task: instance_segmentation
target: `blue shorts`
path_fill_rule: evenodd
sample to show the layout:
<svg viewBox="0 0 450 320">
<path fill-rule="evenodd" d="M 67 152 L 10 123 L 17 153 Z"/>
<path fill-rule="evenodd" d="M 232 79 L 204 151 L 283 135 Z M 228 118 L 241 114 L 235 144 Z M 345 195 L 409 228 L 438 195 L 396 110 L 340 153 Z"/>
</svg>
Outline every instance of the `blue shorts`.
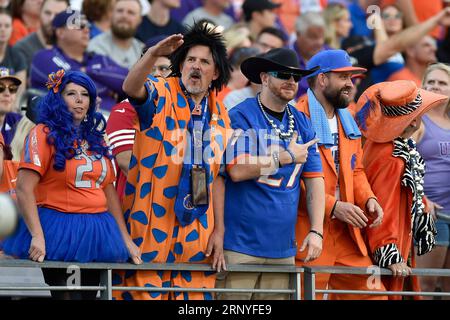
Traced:
<svg viewBox="0 0 450 320">
<path fill-rule="evenodd" d="M 439 218 L 436 222 L 437 235 L 435 239 L 436 239 L 436 246 L 439 246 L 450 247 L 450 222 L 445 221 L 440 219 Z"/>
</svg>

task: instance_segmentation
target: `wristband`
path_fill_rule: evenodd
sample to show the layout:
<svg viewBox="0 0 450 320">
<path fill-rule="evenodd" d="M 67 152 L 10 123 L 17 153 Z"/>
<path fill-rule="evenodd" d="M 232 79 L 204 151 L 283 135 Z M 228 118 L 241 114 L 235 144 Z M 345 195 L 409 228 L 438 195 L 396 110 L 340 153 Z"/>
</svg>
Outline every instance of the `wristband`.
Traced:
<svg viewBox="0 0 450 320">
<path fill-rule="evenodd" d="M 295 165 L 296 161 L 295 156 L 293 152 L 288 148 L 286 148 L 286 153 L 287 151 L 290 156 L 292 160 L 292 164 L 293 162 Z"/>
<path fill-rule="evenodd" d="M 309 233 L 313 233 L 317 235 L 323 240 L 323 236 L 322 233 L 319 232 L 315 230 L 311 229 L 309 232 Z"/>
</svg>

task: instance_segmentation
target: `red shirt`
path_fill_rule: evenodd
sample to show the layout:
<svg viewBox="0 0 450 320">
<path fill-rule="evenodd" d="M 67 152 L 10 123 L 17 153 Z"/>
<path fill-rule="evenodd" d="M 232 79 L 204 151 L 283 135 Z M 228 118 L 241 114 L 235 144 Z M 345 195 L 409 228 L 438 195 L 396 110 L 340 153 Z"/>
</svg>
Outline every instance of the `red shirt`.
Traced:
<svg viewBox="0 0 450 320">
<path fill-rule="evenodd" d="M 125 151 L 132 150 L 135 136 L 135 132 L 138 128 L 137 114 L 133 106 L 126 100 L 114 106 L 108 120 L 106 130 L 112 150 L 113 156 Z M 125 189 L 127 177 L 120 169 L 116 161 L 114 164 L 116 169 L 117 175 L 116 189 L 120 199 L 122 201 Z"/>
</svg>

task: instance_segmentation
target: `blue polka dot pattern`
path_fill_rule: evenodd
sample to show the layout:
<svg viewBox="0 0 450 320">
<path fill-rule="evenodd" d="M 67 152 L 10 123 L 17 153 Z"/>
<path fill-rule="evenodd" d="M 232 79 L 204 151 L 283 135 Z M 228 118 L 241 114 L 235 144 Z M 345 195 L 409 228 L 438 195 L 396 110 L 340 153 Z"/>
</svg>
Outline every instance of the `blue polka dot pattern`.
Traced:
<svg viewBox="0 0 450 320">
<path fill-rule="evenodd" d="M 122 277 L 120 275 L 113 273 L 112 280 L 112 285 L 120 285 L 122 282 Z"/>
<path fill-rule="evenodd" d="M 176 298 L 181 295 L 181 292 L 177 291 L 179 292 L 174 292 L 174 294 L 175 298 Z M 180 286 L 174 286 L 174 288 L 180 288 Z"/>
<path fill-rule="evenodd" d="M 168 130 L 174 130 L 175 128 L 176 123 L 174 119 L 168 116 L 166 118 L 166 126 Z"/>
<path fill-rule="evenodd" d="M 128 221 L 130 216 L 131 210 L 129 209 L 127 209 L 124 214 L 124 220 L 127 221 Z"/>
<path fill-rule="evenodd" d="M 164 196 L 171 199 L 175 197 L 177 195 L 178 191 L 178 186 L 173 186 L 171 187 L 165 188 L 163 192 Z"/>
<path fill-rule="evenodd" d="M 161 294 L 161 292 L 155 291 L 150 291 L 148 292 L 149 294 L 153 299 L 158 298 Z M 148 283 L 144 285 L 144 287 L 151 288 L 157 287 L 151 284 Z"/>
<path fill-rule="evenodd" d="M 132 219 L 139 222 L 144 225 L 148 225 L 148 219 L 146 215 L 143 211 L 136 211 L 138 212 L 134 212 L 131 216 Z"/>
<path fill-rule="evenodd" d="M 178 255 L 181 255 L 183 252 L 183 245 L 181 243 L 177 242 L 174 246 L 174 253 Z"/>
<path fill-rule="evenodd" d="M 203 295 L 204 296 L 204 300 L 213 300 L 211 293 L 207 292 L 204 292 Z"/>
<path fill-rule="evenodd" d="M 219 147 L 222 152 L 224 148 L 223 139 L 222 135 L 219 134 L 215 136 L 215 140 L 219 146 Z"/>
<path fill-rule="evenodd" d="M 168 256 L 166 262 L 169 263 L 174 263 L 175 261 L 175 257 L 172 251 L 169 251 Z"/>
<path fill-rule="evenodd" d="M 159 97 L 155 112 L 156 114 L 160 113 L 163 109 L 165 105 L 166 101 L 165 97 Z"/>
<path fill-rule="evenodd" d="M 170 157 L 171 156 L 175 154 L 176 154 L 176 149 L 170 142 L 166 141 L 164 141 L 163 144 L 166 156 Z"/>
<path fill-rule="evenodd" d="M 127 279 L 134 276 L 136 274 L 136 270 L 126 270 L 125 274 L 125 278 Z"/>
<path fill-rule="evenodd" d="M 125 195 L 127 195 L 127 196 L 132 194 L 135 193 L 135 187 L 131 184 L 128 182 L 126 184 L 125 191 Z"/>
<path fill-rule="evenodd" d="M 162 280 L 164 275 L 164 271 L 160 270 L 158 270 L 157 273 L 158 277 Z"/>
<path fill-rule="evenodd" d="M 192 277 L 191 272 L 187 271 L 181 271 L 181 275 L 183 279 L 184 279 L 188 282 L 191 282 L 192 281 Z"/>
<path fill-rule="evenodd" d="M 137 159 L 133 154 L 130 159 L 129 168 L 129 169 L 133 169 L 137 164 Z"/>
<path fill-rule="evenodd" d="M 152 262 L 156 257 L 158 253 L 158 251 L 154 251 L 150 252 L 142 253 L 141 258 L 143 262 Z"/>
<path fill-rule="evenodd" d="M 162 206 L 156 203 L 152 203 L 152 208 L 154 213 L 156 217 L 160 218 L 164 216 L 166 213 L 166 209 Z"/>
<path fill-rule="evenodd" d="M 184 120 L 178 120 L 178 124 L 180 129 L 184 129 L 186 126 L 186 121 Z"/>
<path fill-rule="evenodd" d="M 203 252 L 199 252 L 193 256 L 189 259 L 189 262 L 199 262 L 204 260 L 205 258 L 205 254 Z"/>
<path fill-rule="evenodd" d="M 181 93 L 178 93 L 177 96 L 177 102 L 179 107 L 181 108 L 185 108 L 187 105 L 187 103 L 184 97 Z"/>
<path fill-rule="evenodd" d="M 179 229 L 179 226 L 175 226 L 173 230 L 173 233 L 172 238 L 177 238 Z"/>
<path fill-rule="evenodd" d="M 160 179 L 161 179 L 166 175 L 168 167 L 167 165 L 163 165 L 165 166 L 160 166 L 153 169 L 153 172 L 156 177 Z"/>
<path fill-rule="evenodd" d="M 192 231 L 188 234 L 186 238 L 186 242 L 191 242 L 199 239 L 199 235 L 197 231 L 195 230 Z"/>
<path fill-rule="evenodd" d="M 164 241 L 167 237 L 167 233 L 163 232 L 163 231 L 156 228 L 153 228 L 152 231 L 153 236 L 158 243 L 160 243 Z"/>
<path fill-rule="evenodd" d="M 146 132 L 146 136 L 150 137 L 158 141 L 162 141 L 163 140 L 163 136 L 159 128 L 157 127 L 155 127 L 150 129 Z"/>
<path fill-rule="evenodd" d="M 208 227 L 207 214 L 204 214 L 199 217 L 199 221 L 202 226 L 204 229 L 208 229 Z"/>
<path fill-rule="evenodd" d="M 142 243 L 143 242 L 143 238 L 141 237 L 133 239 L 133 241 L 136 245 L 137 246 L 139 247 Z"/>
<path fill-rule="evenodd" d="M 225 122 L 221 119 L 219 119 L 217 123 L 218 125 L 224 128 L 225 128 Z"/>
<path fill-rule="evenodd" d="M 123 300 L 129 300 L 127 301 L 131 300 L 134 300 L 132 296 L 129 292 L 123 292 L 122 295 Z"/>
<path fill-rule="evenodd" d="M 151 169 L 154 165 L 156 161 L 157 157 L 157 154 L 153 154 L 141 160 L 141 164 L 145 167 Z"/>
<path fill-rule="evenodd" d="M 142 199 L 144 198 L 150 193 L 151 189 L 151 183 L 144 183 L 141 187 L 140 194 L 140 198 Z"/>
</svg>

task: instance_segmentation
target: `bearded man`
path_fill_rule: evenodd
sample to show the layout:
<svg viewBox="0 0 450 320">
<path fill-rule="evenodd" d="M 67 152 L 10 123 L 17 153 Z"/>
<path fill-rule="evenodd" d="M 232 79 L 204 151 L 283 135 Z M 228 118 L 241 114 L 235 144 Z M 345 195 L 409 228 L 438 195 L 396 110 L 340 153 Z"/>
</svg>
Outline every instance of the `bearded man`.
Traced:
<svg viewBox="0 0 450 320">
<path fill-rule="evenodd" d="M 350 101 L 350 94 L 353 87 L 352 76 L 366 71 L 366 69 L 353 67 L 347 53 L 342 50 L 327 50 L 317 53 L 309 61 L 306 67 L 319 69 L 308 77 L 309 88 L 306 96 L 298 102 L 297 108 L 311 118 L 313 128 L 320 140 L 318 144 L 325 178 L 325 210 L 323 251 L 319 258 L 311 262 L 307 262 L 303 253 L 299 252 L 296 258 L 296 266 L 336 266 L 369 267 L 372 263 L 362 236 L 361 230 L 367 227 L 376 227 L 382 223 L 383 211 L 370 187 L 363 169 L 362 160 L 361 134 L 351 114 L 346 108 Z M 366 275 L 316 274 L 316 289 L 329 289 L 366 290 L 385 290 L 381 283 L 373 285 Z M 300 201 L 296 231 L 297 240 L 302 239 L 310 230 L 307 212 L 310 210 Z M 347 295 L 330 295 L 328 299 L 385 299 L 385 297 L 365 295 Z"/>
<path fill-rule="evenodd" d="M 134 37 L 141 22 L 141 5 L 139 0 L 118 0 L 114 5 L 111 24 L 111 31 L 105 32 L 94 38 L 89 42 L 88 51 L 92 51 L 99 54 L 108 56 L 118 64 L 123 67 L 130 69 L 140 58 L 144 44 Z"/>
</svg>

